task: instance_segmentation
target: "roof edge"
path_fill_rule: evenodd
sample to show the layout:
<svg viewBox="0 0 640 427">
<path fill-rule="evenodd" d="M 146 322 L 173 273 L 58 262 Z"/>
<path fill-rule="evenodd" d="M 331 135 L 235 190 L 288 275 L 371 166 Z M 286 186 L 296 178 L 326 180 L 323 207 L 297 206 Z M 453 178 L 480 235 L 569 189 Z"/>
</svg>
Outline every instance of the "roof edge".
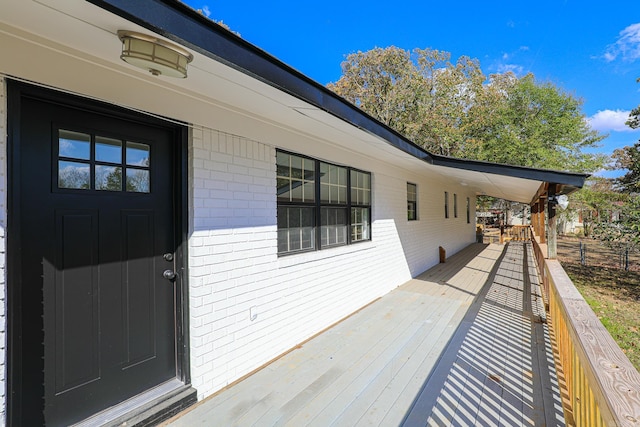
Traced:
<svg viewBox="0 0 640 427">
<path fill-rule="evenodd" d="M 177 0 L 149 0 L 144 2 L 127 0 L 85 0 L 93 4 L 210 58 L 222 63 L 316 107 L 370 134 L 380 138 L 396 148 L 417 158 L 431 163 L 431 154 L 390 127 L 381 122 L 319 83 L 204 16 L 189 6 Z"/>
<path fill-rule="evenodd" d="M 435 155 L 432 154 L 433 164 L 440 166 L 493 174 L 508 176 L 565 185 L 578 189 L 583 187 L 585 180 L 591 175 L 583 173 L 532 168 L 528 167 L 502 164 Z"/>
<path fill-rule="evenodd" d="M 403 152 L 431 164 L 447 167 L 549 182 L 581 188 L 588 174 L 537 169 L 435 155 L 415 143 L 317 82 L 201 14 L 189 6 L 177 0 L 149 0 L 144 2 L 127 0 L 85 0 L 93 4 L 210 58 L 220 62 L 320 109 L 347 123 L 381 139 Z"/>
</svg>

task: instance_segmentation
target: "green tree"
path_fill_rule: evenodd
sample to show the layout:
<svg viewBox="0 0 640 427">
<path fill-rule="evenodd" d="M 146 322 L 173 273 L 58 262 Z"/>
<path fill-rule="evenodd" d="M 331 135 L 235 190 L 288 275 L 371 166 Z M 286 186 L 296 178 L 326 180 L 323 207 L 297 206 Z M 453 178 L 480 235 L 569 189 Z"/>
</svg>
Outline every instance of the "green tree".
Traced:
<svg viewBox="0 0 640 427">
<path fill-rule="evenodd" d="M 622 169 L 627 171 L 623 176 L 619 177 L 616 181 L 621 191 L 628 193 L 636 193 L 640 192 L 640 141 L 632 146 L 626 146 L 622 148 L 615 149 L 612 155 L 614 162 L 613 168 L 618 170 Z"/>
<path fill-rule="evenodd" d="M 474 133 L 474 137 L 482 140 L 479 151 L 474 157 L 479 159 L 532 167 L 542 167 L 552 169 L 594 172 L 603 166 L 606 156 L 584 152 L 584 149 L 596 146 L 604 137 L 589 127 L 582 111 L 582 102 L 550 83 L 538 83 L 532 73 L 519 78 L 512 76 L 493 76 L 484 96 L 489 98 L 478 115 L 488 117 L 484 123 L 478 120 L 473 123 L 482 123 L 483 127 Z M 491 108 L 494 114 L 488 116 L 485 111 Z"/>
<path fill-rule="evenodd" d="M 537 82 L 532 74 L 519 78 L 512 73 L 496 74 L 487 78 L 482 72 L 478 60 L 463 56 L 453 63 L 449 53 L 432 49 L 417 49 L 409 51 L 394 47 L 350 54 L 342 64 L 343 76 L 328 87 L 368 113 L 433 153 L 480 160 L 490 160 L 508 164 L 588 172 L 598 170 L 605 162 L 605 156 L 584 152 L 583 149 L 596 146 L 603 136 L 590 129 L 581 110 L 582 102 L 551 84 Z"/>
<path fill-rule="evenodd" d="M 640 105 L 631 111 L 628 119 L 625 124 L 633 129 L 637 129 L 640 128 Z M 640 84 L 640 79 L 639 77 L 636 81 Z"/>
<path fill-rule="evenodd" d="M 608 218 L 610 212 L 615 209 L 616 203 L 620 202 L 625 196 L 615 191 L 612 181 L 606 178 L 592 177 L 587 182 L 585 186 L 580 190 L 571 194 L 570 199 L 569 208 L 561 214 L 569 217 L 577 215 L 581 210 L 583 221 L 583 229 L 585 237 L 591 237 L 595 224 L 603 221 L 603 218 Z"/>
<path fill-rule="evenodd" d="M 636 195 L 628 195 L 613 205 L 610 216 L 602 215 L 594 225 L 593 236 L 614 250 L 620 255 L 621 259 L 627 258 L 623 265 L 628 268 L 628 253 L 637 250 L 640 245 L 640 196 Z"/>
<path fill-rule="evenodd" d="M 450 63 L 450 53 L 431 49 L 415 49 L 411 52 L 395 47 L 388 47 L 350 54 L 342 64 L 343 75 L 337 82 L 328 84 L 329 88 L 376 118 L 432 152 L 445 155 L 461 155 L 464 151 L 465 110 L 472 104 L 477 90 L 485 79 L 478 62 L 467 57 L 462 57 L 454 64 Z"/>
</svg>

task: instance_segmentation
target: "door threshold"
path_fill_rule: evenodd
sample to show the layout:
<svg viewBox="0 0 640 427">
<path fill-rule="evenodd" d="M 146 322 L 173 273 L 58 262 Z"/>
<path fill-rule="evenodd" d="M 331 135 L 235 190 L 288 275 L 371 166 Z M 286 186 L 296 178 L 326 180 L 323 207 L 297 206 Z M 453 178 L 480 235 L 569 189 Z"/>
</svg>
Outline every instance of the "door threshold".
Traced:
<svg viewBox="0 0 640 427">
<path fill-rule="evenodd" d="M 177 379 L 172 379 L 153 388 L 112 407 L 106 409 L 78 423 L 72 425 L 71 427 L 119 426 L 124 427 L 154 425 L 176 414 L 197 401 L 197 395 L 196 390 Z"/>
</svg>

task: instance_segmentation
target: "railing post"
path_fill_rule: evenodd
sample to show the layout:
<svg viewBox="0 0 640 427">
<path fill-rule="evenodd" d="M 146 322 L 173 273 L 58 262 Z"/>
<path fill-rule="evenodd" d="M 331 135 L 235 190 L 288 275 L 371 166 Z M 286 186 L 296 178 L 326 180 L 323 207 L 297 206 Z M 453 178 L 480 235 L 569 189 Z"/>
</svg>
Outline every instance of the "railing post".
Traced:
<svg viewBox="0 0 640 427">
<path fill-rule="evenodd" d="M 557 256 L 557 242 L 556 237 L 557 233 L 556 216 L 556 211 L 557 203 L 551 201 L 551 197 L 555 198 L 556 194 L 556 184 L 549 184 L 548 197 L 547 201 L 548 215 L 548 223 L 547 228 L 548 240 L 547 245 L 548 243 L 548 259 L 555 259 Z"/>
</svg>

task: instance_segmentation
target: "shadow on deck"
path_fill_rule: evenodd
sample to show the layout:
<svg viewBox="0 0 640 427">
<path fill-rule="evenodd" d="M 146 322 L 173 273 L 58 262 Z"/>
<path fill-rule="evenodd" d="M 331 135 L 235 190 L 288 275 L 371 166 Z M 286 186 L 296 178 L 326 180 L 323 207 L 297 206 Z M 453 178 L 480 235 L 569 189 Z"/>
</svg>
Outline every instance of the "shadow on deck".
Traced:
<svg viewBox="0 0 640 427">
<path fill-rule="evenodd" d="M 168 422 L 171 426 L 328 425 L 348 426 L 363 425 L 407 426 L 430 425 L 564 425 L 562 409 L 536 268 L 529 243 L 513 242 L 506 246 L 474 244 L 405 284 L 247 378 L 203 401 Z"/>
</svg>

